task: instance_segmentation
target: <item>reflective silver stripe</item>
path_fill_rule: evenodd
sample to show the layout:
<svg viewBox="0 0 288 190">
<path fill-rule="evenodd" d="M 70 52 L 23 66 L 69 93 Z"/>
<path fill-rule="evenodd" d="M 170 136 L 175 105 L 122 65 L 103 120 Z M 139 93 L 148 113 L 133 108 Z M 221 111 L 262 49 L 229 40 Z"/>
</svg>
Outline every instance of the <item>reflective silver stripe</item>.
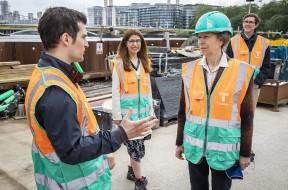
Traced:
<svg viewBox="0 0 288 190">
<path fill-rule="evenodd" d="M 138 100 L 138 94 L 134 95 L 131 94 L 127 94 L 123 93 L 125 94 L 121 95 L 121 100 L 124 99 L 136 99 L 137 98 Z M 149 93 L 142 93 L 140 94 L 142 98 L 148 98 L 149 97 Z"/>
<path fill-rule="evenodd" d="M 67 84 L 65 80 L 61 78 L 56 75 L 52 74 L 46 74 L 45 77 L 45 82 L 44 81 L 40 79 L 36 84 L 31 91 L 30 95 L 28 99 L 28 106 L 27 110 L 30 111 L 33 98 L 34 98 L 35 93 L 40 86 L 47 81 L 50 80 L 55 80 L 61 82 L 62 82 L 70 88 L 69 84 Z M 86 110 L 84 105 L 82 105 L 83 120 L 82 124 L 84 125 L 80 128 L 82 128 L 82 134 L 86 136 L 89 135 L 87 129 L 87 115 Z M 28 114 L 28 119 L 30 127 L 31 125 L 31 121 L 30 114 Z M 86 131 L 83 131 L 84 130 Z"/>
<path fill-rule="evenodd" d="M 27 112 L 26 114 L 28 118 L 29 126 L 31 126 L 31 118 L 30 114 L 31 110 L 32 99 L 34 99 L 34 96 L 37 89 L 43 84 L 42 80 L 39 80 L 32 89 L 29 98 L 28 96 L 28 101 L 27 110 L 28 114 Z"/>
<path fill-rule="evenodd" d="M 48 177 L 38 173 L 35 173 L 35 179 L 36 183 L 46 187 L 51 190 L 60 190 L 67 189 L 63 187 L 62 184 L 57 183 L 56 181 Z"/>
<path fill-rule="evenodd" d="M 122 59 L 116 59 L 116 63 L 117 61 L 119 68 L 118 66 L 121 77 L 120 75 L 119 77 L 123 85 L 123 89 L 124 87 L 123 91 L 125 92 L 125 87 L 124 76 L 124 72 L 123 63 Z"/>
<path fill-rule="evenodd" d="M 240 128 L 241 124 L 239 121 L 235 121 L 229 120 L 231 121 L 227 120 L 229 121 L 225 120 L 212 119 L 208 120 L 208 126 L 210 126 L 222 128 Z"/>
<path fill-rule="evenodd" d="M 96 181 L 97 181 L 98 177 L 102 175 L 105 171 L 106 168 L 108 168 L 108 163 L 106 159 L 105 159 L 97 170 L 98 171 L 96 171 L 85 177 L 76 179 L 69 182 L 67 184 L 69 190 L 76 190 L 81 189 L 85 187 L 90 185 Z"/>
<path fill-rule="evenodd" d="M 55 190 L 62 189 L 66 189 L 66 187 L 70 190 L 77 190 L 88 186 L 97 181 L 98 177 L 102 175 L 105 171 L 106 168 L 108 168 L 108 164 L 107 160 L 103 160 L 103 161 L 99 168 L 94 172 L 87 176 L 76 179 L 71 181 L 67 183 L 57 183 L 55 180 L 43 175 L 44 174 L 35 173 L 35 177 L 36 183 L 45 186 L 49 188 L 47 189 Z"/>
<path fill-rule="evenodd" d="M 53 152 L 44 156 L 51 162 L 56 164 L 56 163 L 60 162 L 60 160 L 58 156 L 55 152 Z"/>
<path fill-rule="evenodd" d="M 186 134 L 184 134 L 184 141 L 188 143 L 193 146 L 197 146 L 198 147 L 203 148 L 203 140 L 195 138 L 192 137 Z"/>
<path fill-rule="evenodd" d="M 186 108 L 185 106 L 186 111 L 185 109 L 186 115 L 189 115 L 190 111 L 190 101 L 188 100 L 190 100 L 188 91 L 187 90 L 186 88 L 185 90 L 185 85 L 183 86 L 184 88 L 184 94 L 185 100 L 185 104 Z"/>
<path fill-rule="evenodd" d="M 240 128 L 241 124 L 241 122 L 236 120 L 227 120 L 213 119 L 209 119 L 208 122 L 208 126 L 210 126 L 222 128 Z M 206 123 L 206 118 L 198 117 L 199 116 L 194 116 L 189 114 L 187 118 L 186 116 L 186 121 L 189 121 L 194 124 L 203 125 Z"/>
<path fill-rule="evenodd" d="M 30 112 L 31 108 L 32 101 L 34 98 L 35 93 L 40 86 L 44 83 L 43 79 L 40 79 L 34 86 L 31 91 L 30 95 L 28 99 L 28 102 L 27 111 Z M 45 79 L 48 80 L 57 80 L 66 84 L 67 85 L 65 81 L 63 80 L 65 79 L 60 78 L 55 75 L 51 74 L 47 74 L 46 76 L 45 74 Z M 30 126 L 31 126 L 31 122 L 30 113 L 27 113 L 28 117 L 28 121 Z"/>
<path fill-rule="evenodd" d="M 259 65 L 259 68 L 261 68 L 261 66 L 262 66 L 265 55 L 266 49 L 267 49 L 269 44 L 266 43 L 266 39 L 262 37 L 261 40 L 262 38 L 262 45 L 263 51 L 262 49 L 263 53 L 262 51 L 261 65 Z"/>
<path fill-rule="evenodd" d="M 237 74 L 237 77 L 234 91 L 233 102 L 231 118 L 232 122 L 233 121 L 237 120 L 238 111 L 238 104 L 237 106 L 238 101 L 241 91 L 243 85 L 247 74 L 247 72 L 249 65 L 248 65 L 245 63 L 240 63 L 239 66 L 239 70 Z"/>
<path fill-rule="evenodd" d="M 82 108 L 82 118 L 83 116 L 82 121 L 82 126 L 81 128 L 82 132 L 82 136 L 89 136 L 88 130 L 87 127 L 88 127 L 87 124 L 88 122 L 87 115 L 84 103 L 81 104 Z"/>
<path fill-rule="evenodd" d="M 208 142 L 207 146 L 207 150 L 212 150 L 226 152 L 236 151 L 240 151 L 240 143 L 232 144 L 224 144 L 213 142 Z"/>
<path fill-rule="evenodd" d="M 194 124 L 199 124 L 199 125 L 207 123 L 206 122 L 206 118 L 203 118 L 198 116 L 194 116 L 190 114 L 187 114 L 186 119 L 187 120 L 193 123 Z"/>
<path fill-rule="evenodd" d="M 60 162 L 60 160 L 58 156 L 55 152 L 53 152 L 44 156 L 39 150 L 36 144 L 33 142 L 32 145 L 32 151 L 33 153 L 37 153 L 40 154 L 40 155 L 43 159 L 44 157 L 50 161 L 51 162 L 56 164 L 56 163 Z"/>
<path fill-rule="evenodd" d="M 184 80 L 186 85 L 188 86 L 186 87 L 189 91 L 190 90 L 189 88 L 190 86 L 190 82 L 193 77 L 193 72 L 192 74 L 193 67 L 195 63 L 195 61 L 190 62 L 186 63 L 187 67 L 185 78 Z"/>
<path fill-rule="evenodd" d="M 193 67 L 195 63 L 195 61 L 190 62 L 186 63 L 187 67 L 185 78 L 183 80 L 184 86 L 185 102 L 186 110 L 189 111 L 190 109 L 190 103 L 189 99 L 190 100 L 189 96 L 190 86 L 191 79 L 193 78 Z M 188 114 L 187 112 L 186 116 Z"/>
<path fill-rule="evenodd" d="M 237 59 L 238 57 L 238 53 L 237 53 L 239 42 L 240 34 L 237 34 L 236 36 L 235 34 L 234 41 L 232 48 L 233 53 L 235 58 Z"/>
<path fill-rule="evenodd" d="M 39 151 L 35 143 L 34 142 L 33 140 L 32 144 L 31 149 L 32 147 L 32 152 L 35 153 L 39 153 Z"/>
<path fill-rule="evenodd" d="M 136 107 L 135 109 L 131 108 L 131 109 L 121 109 L 122 114 L 126 115 L 127 114 L 129 110 L 132 110 L 132 113 L 138 113 L 138 109 Z M 148 109 L 148 107 L 146 108 L 142 108 L 140 109 L 140 113 L 145 113 L 150 111 L 150 108 L 149 110 L 150 106 Z"/>
</svg>

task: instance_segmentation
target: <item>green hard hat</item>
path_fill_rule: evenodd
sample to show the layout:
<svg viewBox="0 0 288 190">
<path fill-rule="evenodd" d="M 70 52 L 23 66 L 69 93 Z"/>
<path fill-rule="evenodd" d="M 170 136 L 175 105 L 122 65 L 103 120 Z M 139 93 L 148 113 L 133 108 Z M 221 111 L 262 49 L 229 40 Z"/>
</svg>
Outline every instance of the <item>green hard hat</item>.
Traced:
<svg viewBox="0 0 288 190">
<path fill-rule="evenodd" d="M 201 16 L 198 20 L 196 24 L 195 30 L 195 34 L 197 34 L 207 32 L 213 32 L 217 33 L 224 32 L 229 32 L 231 36 L 233 31 L 233 30 L 231 26 L 231 23 L 227 16 L 221 12 L 217 11 L 211 11 Z"/>
</svg>

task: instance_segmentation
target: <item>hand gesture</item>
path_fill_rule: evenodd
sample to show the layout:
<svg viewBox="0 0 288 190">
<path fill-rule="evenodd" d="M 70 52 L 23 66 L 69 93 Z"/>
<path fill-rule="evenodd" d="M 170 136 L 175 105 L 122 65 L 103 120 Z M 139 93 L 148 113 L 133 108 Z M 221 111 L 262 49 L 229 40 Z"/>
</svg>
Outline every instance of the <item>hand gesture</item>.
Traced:
<svg viewBox="0 0 288 190">
<path fill-rule="evenodd" d="M 134 121 L 132 121 L 129 119 L 132 113 L 132 112 L 130 109 L 127 114 L 124 118 L 120 124 L 126 133 L 128 138 L 129 139 L 141 136 L 146 136 L 152 131 L 150 131 L 152 126 L 153 127 L 158 121 L 158 120 L 155 116 L 151 116 L 140 120 Z"/>
</svg>

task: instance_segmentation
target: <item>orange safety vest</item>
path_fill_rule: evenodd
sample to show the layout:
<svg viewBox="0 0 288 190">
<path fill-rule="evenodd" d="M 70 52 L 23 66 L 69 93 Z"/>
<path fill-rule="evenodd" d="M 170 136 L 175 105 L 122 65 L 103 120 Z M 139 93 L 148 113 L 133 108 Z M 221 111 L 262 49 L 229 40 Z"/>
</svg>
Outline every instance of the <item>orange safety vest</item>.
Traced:
<svg viewBox="0 0 288 190">
<path fill-rule="evenodd" d="M 186 106 L 186 120 L 184 130 L 184 139 L 183 143 L 184 149 L 185 158 L 195 164 L 197 164 L 204 155 L 205 156 L 210 167 L 217 170 L 225 170 L 231 167 L 239 158 L 241 131 L 241 121 L 240 114 L 241 104 L 245 96 L 250 81 L 253 74 L 253 68 L 247 64 L 239 61 L 235 59 L 231 59 L 228 63 L 228 67 L 224 69 L 222 74 L 211 94 L 206 92 L 205 82 L 203 68 L 199 60 L 187 63 L 182 65 L 182 77 L 184 85 L 184 89 Z"/>
<path fill-rule="evenodd" d="M 26 92 L 25 107 L 29 126 L 33 135 L 32 156 L 34 164 L 36 184 L 38 189 L 45 188 L 51 189 L 60 187 L 64 189 L 87 189 L 91 188 L 98 189 L 111 189 L 110 173 L 106 157 L 104 156 L 100 156 L 93 160 L 73 165 L 71 165 L 64 163 L 60 160 L 51 143 L 44 128 L 40 126 L 35 115 L 36 104 L 48 87 L 53 86 L 57 86 L 64 90 L 68 93 L 75 103 L 77 108 L 77 117 L 83 136 L 95 135 L 99 130 L 97 122 L 83 92 L 78 84 L 73 84 L 71 80 L 61 71 L 52 67 L 45 67 L 41 68 L 37 66 L 34 70 Z M 66 128 L 70 126 L 62 126 Z"/>
<path fill-rule="evenodd" d="M 251 52 L 249 52 L 249 50 L 244 40 L 241 36 L 241 34 L 238 34 L 231 38 L 231 45 L 234 56 L 234 58 L 248 63 L 257 68 L 261 68 L 264 58 L 266 49 L 268 48 L 269 44 L 269 40 L 259 35 L 257 35 L 257 38 L 255 43 Z"/>
<path fill-rule="evenodd" d="M 113 61 L 113 68 L 115 67 L 117 73 L 119 78 L 120 84 L 120 102 L 121 112 L 124 117 L 129 109 L 133 111 L 131 118 L 133 120 L 141 119 L 149 116 L 150 109 L 152 108 L 152 104 L 151 96 L 151 88 L 150 77 L 149 73 L 146 73 L 141 63 L 140 66 L 140 73 L 138 77 L 135 70 L 130 71 L 125 71 L 124 69 L 123 62 L 121 58 L 115 58 Z M 139 84 L 137 83 L 139 79 Z M 139 114 L 140 118 L 138 116 Z"/>
<path fill-rule="evenodd" d="M 137 84 L 137 80 L 136 71 L 132 70 L 133 71 L 125 71 L 124 68 L 123 62 L 121 58 L 115 58 L 112 63 L 112 72 L 113 70 L 114 66 L 116 70 L 119 78 L 120 84 L 120 94 L 124 94 L 122 93 L 134 95 L 138 93 Z M 150 77 L 149 73 L 146 73 L 141 63 L 140 65 L 140 80 L 141 92 L 139 93 L 150 93 L 151 91 Z"/>
</svg>

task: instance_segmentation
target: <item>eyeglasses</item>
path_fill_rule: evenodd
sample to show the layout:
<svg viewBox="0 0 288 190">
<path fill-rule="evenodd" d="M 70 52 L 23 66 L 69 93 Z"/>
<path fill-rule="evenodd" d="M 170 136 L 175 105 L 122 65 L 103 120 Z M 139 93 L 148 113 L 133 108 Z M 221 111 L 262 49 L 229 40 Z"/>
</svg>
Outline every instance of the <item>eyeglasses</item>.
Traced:
<svg viewBox="0 0 288 190">
<path fill-rule="evenodd" d="M 138 40 L 128 40 L 127 42 L 130 44 L 136 43 L 139 44 L 141 43 L 141 39 L 136 39 Z"/>
<path fill-rule="evenodd" d="M 244 20 L 243 23 L 252 24 L 256 22 L 252 21 Z"/>
</svg>

